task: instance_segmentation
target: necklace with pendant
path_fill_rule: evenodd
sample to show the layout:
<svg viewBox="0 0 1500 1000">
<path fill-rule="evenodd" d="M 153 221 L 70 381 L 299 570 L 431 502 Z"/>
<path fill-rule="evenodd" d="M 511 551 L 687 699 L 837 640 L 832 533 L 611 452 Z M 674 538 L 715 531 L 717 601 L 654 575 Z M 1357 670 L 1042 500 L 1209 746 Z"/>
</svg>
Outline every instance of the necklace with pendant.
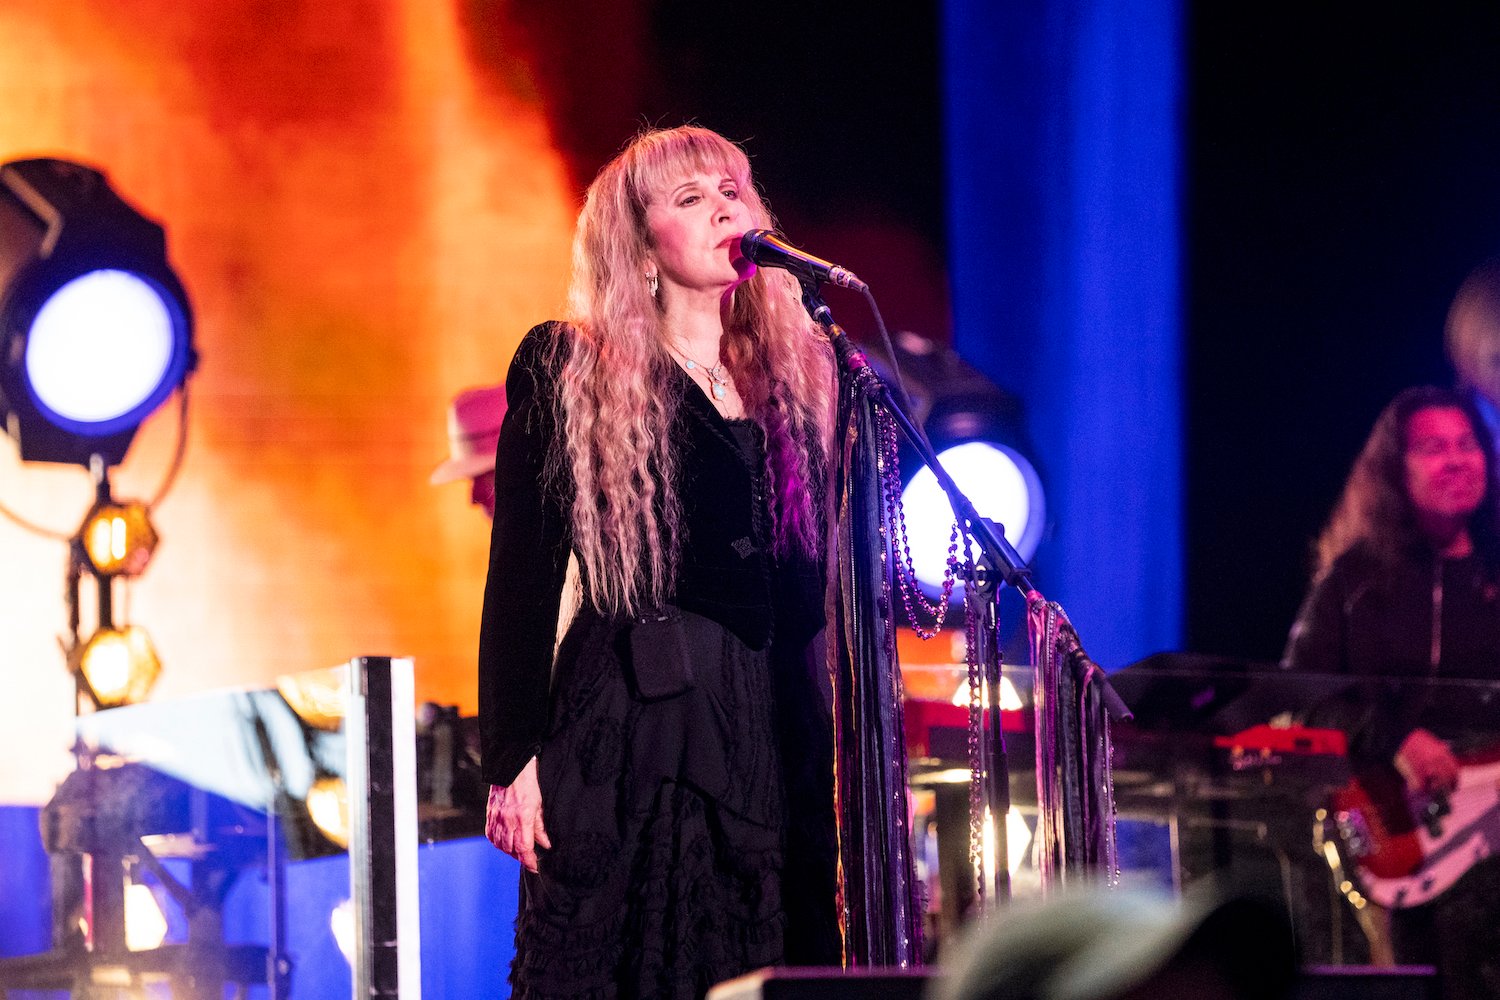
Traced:
<svg viewBox="0 0 1500 1000">
<path fill-rule="evenodd" d="M 728 377 L 724 364 L 721 362 L 712 366 L 705 366 L 689 357 L 679 349 L 677 353 L 682 357 L 685 369 L 690 372 L 701 369 L 709 380 L 712 396 L 717 401 L 725 401 L 727 393 Z"/>
</svg>

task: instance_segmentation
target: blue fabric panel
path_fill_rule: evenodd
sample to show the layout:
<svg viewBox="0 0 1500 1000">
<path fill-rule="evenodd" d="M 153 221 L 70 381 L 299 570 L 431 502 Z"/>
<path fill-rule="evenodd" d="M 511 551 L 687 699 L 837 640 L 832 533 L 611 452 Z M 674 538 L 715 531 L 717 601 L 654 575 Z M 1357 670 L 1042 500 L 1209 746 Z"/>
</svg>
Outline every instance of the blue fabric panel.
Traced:
<svg viewBox="0 0 1500 1000">
<path fill-rule="evenodd" d="M 1180 10 L 1177 0 L 1024 4 L 947 0 L 943 7 L 949 241 L 956 347 L 964 357 L 1024 400 L 1055 527 L 1036 557 L 1041 592 L 1065 605 L 1094 658 L 1111 669 L 1181 643 L 1183 617 L 1180 242 Z"/>
</svg>

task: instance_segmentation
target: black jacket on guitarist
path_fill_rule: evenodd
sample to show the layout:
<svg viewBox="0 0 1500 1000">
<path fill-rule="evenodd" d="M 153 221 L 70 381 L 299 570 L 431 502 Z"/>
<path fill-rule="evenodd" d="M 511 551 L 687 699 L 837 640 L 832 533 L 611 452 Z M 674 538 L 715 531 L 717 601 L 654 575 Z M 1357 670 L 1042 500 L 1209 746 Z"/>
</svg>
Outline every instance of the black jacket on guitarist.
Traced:
<svg viewBox="0 0 1500 1000">
<path fill-rule="evenodd" d="M 1350 753 L 1357 763 L 1389 763 L 1408 734 L 1420 727 L 1451 743 L 1458 754 L 1500 737 L 1496 698 L 1500 688 L 1441 683 L 1459 680 L 1500 681 L 1500 590 L 1495 573 L 1478 554 L 1448 559 L 1433 556 L 1391 566 L 1360 545 L 1340 555 L 1307 596 L 1289 640 L 1283 666 L 1300 671 L 1354 675 L 1363 679 L 1340 698 L 1311 710 L 1308 722 L 1343 729 L 1350 735 Z"/>
</svg>

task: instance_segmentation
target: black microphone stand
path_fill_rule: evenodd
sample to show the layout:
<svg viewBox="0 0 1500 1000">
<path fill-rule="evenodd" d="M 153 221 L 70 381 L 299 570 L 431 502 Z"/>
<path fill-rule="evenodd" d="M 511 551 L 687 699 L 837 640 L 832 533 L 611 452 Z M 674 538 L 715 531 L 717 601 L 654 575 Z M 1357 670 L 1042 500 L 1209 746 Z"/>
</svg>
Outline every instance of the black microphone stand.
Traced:
<svg viewBox="0 0 1500 1000">
<path fill-rule="evenodd" d="M 1000 583 L 1009 584 L 1025 597 L 1028 603 L 1043 600 L 1032 582 L 1029 568 L 1005 536 L 1003 526 L 981 516 L 941 463 L 927 437 L 910 415 L 909 401 L 878 376 L 863 353 L 835 321 L 814 280 L 797 275 L 803 291 L 802 301 L 810 316 L 824 329 L 834 350 L 841 377 L 852 377 L 864 370 L 876 396 L 936 478 L 945 493 L 962 530 L 977 542 L 981 551 L 975 571 L 976 595 L 983 603 L 976 652 L 985 686 L 987 719 L 980 742 L 982 795 L 993 822 L 995 841 L 994 899 L 1002 903 L 1010 899 L 1009 856 L 1006 824 L 1010 805 L 1009 766 L 1001 720 L 1000 698 L 1001 690 L 1000 647 L 997 634 Z M 1101 674 L 1099 678 L 1106 700 L 1124 716 L 1129 712 Z M 985 890 L 982 877 L 979 888 L 982 899 Z"/>
</svg>

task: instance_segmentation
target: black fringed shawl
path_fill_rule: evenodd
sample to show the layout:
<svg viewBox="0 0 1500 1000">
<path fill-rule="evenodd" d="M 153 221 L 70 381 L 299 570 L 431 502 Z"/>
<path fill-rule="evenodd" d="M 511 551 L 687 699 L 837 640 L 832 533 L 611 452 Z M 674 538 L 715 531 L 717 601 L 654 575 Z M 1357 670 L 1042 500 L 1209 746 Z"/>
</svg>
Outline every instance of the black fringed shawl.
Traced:
<svg viewBox="0 0 1500 1000">
<path fill-rule="evenodd" d="M 839 841 L 840 920 L 845 942 L 845 963 L 852 966 L 907 966 L 920 963 L 920 913 L 910 847 L 901 679 L 896 656 L 887 526 L 883 514 L 881 423 L 892 420 L 876 403 L 881 388 L 869 368 L 841 377 L 833 484 L 834 532 L 829 598 L 829 658 L 835 702 L 835 756 Z"/>
<path fill-rule="evenodd" d="M 848 966 L 908 966 L 921 963 L 920 910 L 911 853 L 901 681 L 895 646 L 894 539 L 892 490 L 900 491 L 899 477 L 883 444 L 894 437 L 893 418 L 878 404 L 884 387 L 867 367 L 841 377 L 837 427 L 837 456 L 832 478 L 834 513 L 829 598 L 829 661 L 834 692 L 835 780 L 839 836 L 840 920 Z M 1037 724 L 1038 860 L 1044 888 L 1062 882 L 1069 874 L 1102 871 L 1110 883 L 1117 881 L 1109 716 L 1129 717 L 1096 663 L 1089 659 L 1063 609 L 1032 591 L 1028 596 L 1028 622 L 1036 674 L 1034 692 Z"/>
<path fill-rule="evenodd" d="M 1035 674 L 1033 693 L 1036 717 L 1037 779 L 1039 813 L 1037 861 L 1043 889 L 1065 882 L 1069 875 L 1101 871 L 1112 885 L 1118 878 L 1112 774 L 1109 693 L 1102 669 L 1085 654 L 1075 629 L 1060 606 L 1033 593 L 1028 600 L 1028 621 Z M 1116 698 L 1116 716 L 1129 717 Z"/>
</svg>

